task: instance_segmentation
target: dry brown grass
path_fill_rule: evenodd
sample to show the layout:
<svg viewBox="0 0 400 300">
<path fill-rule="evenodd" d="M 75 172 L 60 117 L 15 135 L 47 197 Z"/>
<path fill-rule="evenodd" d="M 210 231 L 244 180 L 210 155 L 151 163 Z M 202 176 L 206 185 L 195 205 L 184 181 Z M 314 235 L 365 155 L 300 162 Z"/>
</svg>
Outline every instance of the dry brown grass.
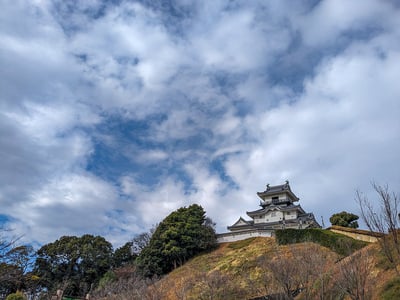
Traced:
<svg viewBox="0 0 400 300">
<path fill-rule="evenodd" d="M 279 278 L 272 272 L 275 263 L 277 273 L 282 267 L 286 267 L 285 262 L 296 264 L 292 266 L 301 276 L 295 273 L 286 275 L 297 277 L 293 279 L 298 288 L 307 288 L 295 299 L 316 299 L 325 292 L 334 295 L 339 294 L 349 280 L 344 280 L 342 275 L 360 268 L 368 274 L 361 279 L 365 280 L 365 294 L 369 297 L 364 299 L 379 299 L 386 283 L 396 277 L 395 270 L 383 268 L 378 244 L 372 244 L 344 258 L 329 249 L 313 243 L 304 243 L 280 246 L 276 243 L 274 238 L 256 238 L 251 240 L 232 243 L 221 244 L 216 250 L 193 258 L 184 265 L 176 269 L 146 289 L 146 299 L 192 300 L 213 299 L 247 299 L 268 294 L 282 293 L 285 289 L 279 282 Z M 307 279 L 301 278 L 307 273 Z M 351 299 L 348 295 L 342 299 Z M 320 288 L 323 283 L 323 292 Z M 118 297 L 114 299 L 126 299 Z"/>
</svg>

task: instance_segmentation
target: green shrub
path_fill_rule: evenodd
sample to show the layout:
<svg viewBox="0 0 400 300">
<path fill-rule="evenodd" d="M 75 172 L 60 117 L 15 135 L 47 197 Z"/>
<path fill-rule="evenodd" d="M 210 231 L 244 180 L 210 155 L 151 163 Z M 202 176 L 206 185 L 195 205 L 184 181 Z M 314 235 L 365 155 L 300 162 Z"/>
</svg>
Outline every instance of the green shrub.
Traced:
<svg viewBox="0 0 400 300">
<path fill-rule="evenodd" d="M 388 282 L 383 288 L 382 294 L 381 295 L 381 299 L 384 300 L 400 299 L 400 277 L 396 277 Z"/>
<path fill-rule="evenodd" d="M 9 294 L 6 298 L 6 300 L 26 300 L 26 298 L 21 292 L 17 292 L 15 293 Z"/>
<path fill-rule="evenodd" d="M 117 277 L 115 273 L 111 270 L 109 271 L 107 271 L 100 280 L 98 285 L 98 289 L 103 289 L 108 285 L 113 282 L 117 280 Z"/>
<path fill-rule="evenodd" d="M 345 256 L 349 255 L 355 251 L 360 249 L 367 245 L 367 243 L 362 241 L 356 240 L 346 236 L 326 230 L 312 228 L 314 229 L 292 229 L 276 230 L 276 239 L 278 243 L 282 245 L 289 244 L 307 242 L 312 242 L 317 243 L 332 250 L 341 255 Z"/>
</svg>

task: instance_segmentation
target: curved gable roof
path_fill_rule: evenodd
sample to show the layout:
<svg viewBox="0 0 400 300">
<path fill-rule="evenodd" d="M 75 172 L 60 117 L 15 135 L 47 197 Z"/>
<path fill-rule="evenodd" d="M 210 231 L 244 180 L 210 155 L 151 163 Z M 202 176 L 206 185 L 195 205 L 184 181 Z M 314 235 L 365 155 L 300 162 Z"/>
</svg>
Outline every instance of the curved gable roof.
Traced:
<svg viewBox="0 0 400 300">
<path fill-rule="evenodd" d="M 249 225 L 252 223 L 248 221 L 247 221 L 241 217 L 234 223 L 234 224 L 229 227 L 231 227 L 236 226 Z"/>
<path fill-rule="evenodd" d="M 277 211 L 275 210 L 282 211 L 293 211 L 298 210 L 301 214 L 306 213 L 300 205 L 290 205 L 288 206 L 283 207 L 279 206 L 276 206 L 268 207 L 254 211 L 246 212 L 246 214 L 250 217 L 252 217 L 268 213 L 270 211 Z"/>
<path fill-rule="evenodd" d="M 268 183 L 266 190 L 262 192 L 257 192 L 257 195 L 262 199 L 263 199 L 269 196 L 273 196 L 275 195 L 282 194 L 282 192 L 284 192 L 290 195 L 290 199 L 291 197 L 294 201 L 298 201 L 299 199 L 291 190 L 289 183 L 289 181 L 286 181 L 285 184 L 273 186 L 270 186 Z"/>
</svg>

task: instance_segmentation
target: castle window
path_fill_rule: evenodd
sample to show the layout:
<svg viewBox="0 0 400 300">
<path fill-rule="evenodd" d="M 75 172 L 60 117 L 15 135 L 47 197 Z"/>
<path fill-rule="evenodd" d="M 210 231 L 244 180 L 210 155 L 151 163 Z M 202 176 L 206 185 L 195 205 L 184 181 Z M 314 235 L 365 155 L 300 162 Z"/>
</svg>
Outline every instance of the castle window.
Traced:
<svg viewBox="0 0 400 300">
<path fill-rule="evenodd" d="M 276 196 L 272 197 L 272 203 L 275 204 L 279 202 L 279 196 Z"/>
<path fill-rule="evenodd" d="M 272 212 L 271 215 L 271 217 L 275 217 L 276 216 L 276 212 Z"/>
</svg>

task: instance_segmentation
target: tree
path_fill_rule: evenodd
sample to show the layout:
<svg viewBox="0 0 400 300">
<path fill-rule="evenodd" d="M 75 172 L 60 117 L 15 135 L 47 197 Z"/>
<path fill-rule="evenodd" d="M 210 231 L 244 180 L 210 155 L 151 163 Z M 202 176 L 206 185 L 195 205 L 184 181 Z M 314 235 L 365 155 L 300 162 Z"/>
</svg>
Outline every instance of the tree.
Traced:
<svg viewBox="0 0 400 300">
<path fill-rule="evenodd" d="M 49 290 L 53 291 L 58 288 L 64 289 L 66 294 L 74 296 L 84 295 L 90 290 L 92 286 L 97 284 L 101 277 L 110 269 L 112 261 L 112 245 L 101 236 L 83 235 L 82 237 L 70 236 L 64 236 L 52 243 L 46 244 L 37 251 L 38 258 L 36 259 L 34 272 L 41 278 L 42 285 Z"/>
<path fill-rule="evenodd" d="M 27 273 L 27 271 L 33 258 L 34 252 L 32 246 L 19 245 L 17 244 L 18 238 L 10 236 L 9 234 L 11 230 L 4 228 L 0 228 L 0 294 L 11 294 L 22 288 L 27 289 L 30 277 Z"/>
<path fill-rule="evenodd" d="M 133 242 L 128 242 L 121 246 L 122 247 L 116 249 L 113 255 L 113 266 L 117 268 L 121 267 L 134 262 L 134 261 L 137 256 L 133 251 L 132 246 L 133 248 Z"/>
<path fill-rule="evenodd" d="M 298 290 L 301 286 L 301 272 L 300 267 L 297 259 L 293 255 L 293 253 L 290 253 L 290 256 L 277 255 L 275 259 L 267 261 L 267 265 L 268 269 L 272 271 L 273 276 L 278 285 L 282 288 L 286 299 L 293 299 L 293 293 Z"/>
<path fill-rule="evenodd" d="M 115 268 L 122 267 L 126 265 L 134 262 L 134 261 L 144 248 L 148 245 L 153 234 L 155 230 L 155 227 L 153 227 L 147 232 L 143 232 L 134 236 L 134 238 L 119 248 L 116 249 L 113 255 L 113 265 Z"/>
<path fill-rule="evenodd" d="M 132 239 L 132 252 L 137 255 L 139 255 L 142 250 L 147 246 L 149 245 L 151 238 L 155 231 L 156 227 L 152 227 L 149 232 L 144 232 L 137 235 Z"/>
<path fill-rule="evenodd" d="M 343 211 L 342 212 L 334 214 L 329 219 L 332 225 L 335 225 L 345 227 L 358 228 L 359 226 L 357 221 L 359 218 L 360 217 L 354 214 Z"/>
<path fill-rule="evenodd" d="M 196 283 L 193 288 L 195 299 L 203 300 L 214 299 L 245 299 L 246 290 L 239 285 L 234 282 L 233 277 L 225 274 L 218 270 L 215 270 L 210 272 L 204 272 L 196 276 Z"/>
<path fill-rule="evenodd" d="M 150 279 L 145 279 L 137 273 L 134 265 L 128 265 L 108 272 L 104 275 L 99 284 L 98 288 L 94 291 L 93 295 L 95 299 L 107 299 L 130 300 L 151 300 L 164 299 L 166 298 L 161 296 L 164 289 L 161 283 L 159 284 L 158 278 L 154 277 Z"/>
<path fill-rule="evenodd" d="M 13 287 L 13 291 L 24 290 L 28 289 L 31 285 L 31 277 L 28 271 L 32 266 L 32 262 L 35 256 L 35 253 L 32 246 L 22 245 L 20 246 L 14 246 L 11 250 L 7 252 L 5 259 L 5 265 L 7 269 L 8 277 L 8 285 Z"/>
<path fill-rule="evenodd" d="M 329 268 L 337 259 L 337 255 L 329 255 L 327 249 L 322 248 L 318 245 L 313 243 L 302 244 L 297 247 L 291 247 L 291 251 L 297 265 L 297 268 L 300 272 L 299 277 L 300 285 L 302 288 L 303 299 L 323 299 L 328 293 L 328 287 L 330 279 Z"/>
<path fill-rule="evenodd" d="M 4 232 L 8 231 L 7 230 L 3 228 L 0 228 L 0 261 L 2 261 L 6 255 L 6 253 L 13 247 L 11 246 L 15 244 L 15 242 L 14 240 L 10 240 L 6 238 Z"/>
<path fill-rule="evenodd" d="M 297 244 L 293 244 L 282 246 L 277 246 L 273 249 L 269 250 L 258 258 L 258 266 L 261 268 L 264 288 L 260 289 L 260 294 L 267 295 L 265 299 L 293 299 L 300 293 L 300 299 L 306 300 L 309 299 L 337 299 L 329 296 L 334 294 L 330 293 L 331 279 L 331 271 L 332 267 L 338 260 L 339 256 L 328 249 L 311 242 L 305 242 Z"/>
<path fill-rule="evenodd" d="M 140 272 L 146 277 L 150 277 L 154 275 L 162 275 L 183 264 L 186 260 L 203 251 L 216 247 L 216 236 L 212 221 L 205 216 L 205 212 L 201 206 L 194 204 L 188 207 L 183 207 L 173 212 L 169 215 L 159 224 L 150 240 L 149 245 L 142 250 L 136 261 Z"/>
<path fill-rule="evenodd" d="M 399 198 L 394 192 L 390 192 L 388 186 L 383 186 L 373 183 L 372 186 L 378 195 L 377 208 L 370 202 L 368 198 L 359 191 L 356 194 L 356 201 L 358 202 L 361 212 L 361 217 L 371 232 L 380 234 L 378 241 L 382 252 L 392 266 L 399 275 L 399 272 L 397 266 L 400 261 L 400 243 L 398 227 L 399 229 Z"/>
<path fill-rule="evenodd" d="M 372 298 L 372 292 L 374 284 L 371 274 L 373 263 L 370 249 L 363 249 L 342 260 L 339 264 L 339 270 L 337 278 L 335 278 L 336 295 L 346 295 L 353 300 L 367 300 Z"/>
</svg>

